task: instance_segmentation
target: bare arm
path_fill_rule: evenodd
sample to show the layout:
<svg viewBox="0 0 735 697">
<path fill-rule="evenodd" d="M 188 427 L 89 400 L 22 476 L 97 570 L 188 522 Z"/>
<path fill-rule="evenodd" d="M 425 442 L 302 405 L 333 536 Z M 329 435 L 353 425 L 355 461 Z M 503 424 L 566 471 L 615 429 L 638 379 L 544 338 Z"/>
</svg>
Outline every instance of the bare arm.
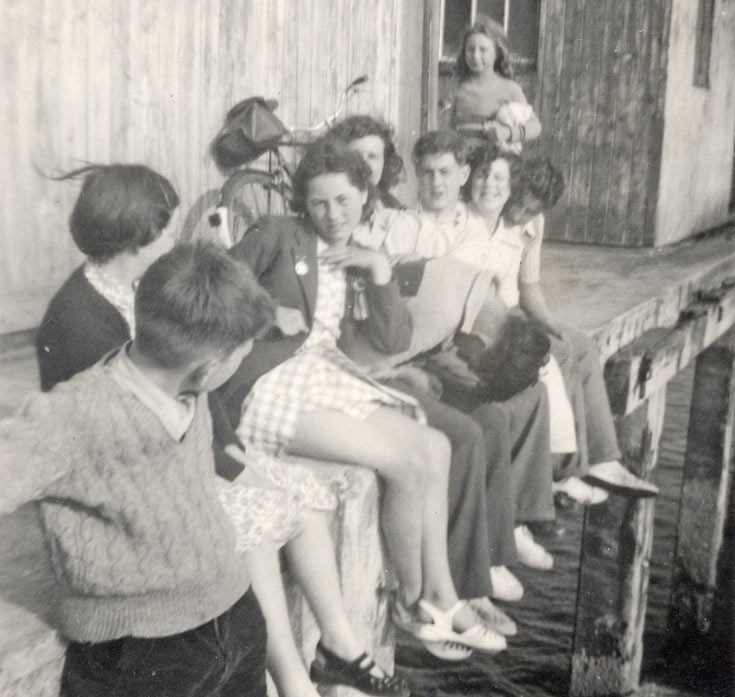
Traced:
<svg viewBox="0 0 735 697">
<path fill-rule="evenodd" d="M 523 283 L 519 283 L 520 299 L 520 306 L 528 316 L 540 322 L 546 328 L 548 332 L 561 339 L 562 338 L 562 327 L 556 320 L 549 309 L 543 292 L 538 282 L 530 283 Z"/>
</svg>

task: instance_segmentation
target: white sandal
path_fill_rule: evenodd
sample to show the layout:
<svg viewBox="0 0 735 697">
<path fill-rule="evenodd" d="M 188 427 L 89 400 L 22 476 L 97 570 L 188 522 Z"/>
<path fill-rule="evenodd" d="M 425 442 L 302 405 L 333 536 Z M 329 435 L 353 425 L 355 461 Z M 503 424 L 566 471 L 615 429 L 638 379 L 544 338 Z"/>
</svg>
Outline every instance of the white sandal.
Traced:
<svg viewBox="0 0 735 697">
<path fill-rule="evenodd" d="M 453 620 L 455 615 L 466 607 L 470 607 L 467 600 L 459 600 L 450 610 L 443 611 L 422 598 L 418 602 L 419 608 L 431 618 L 432 624 L 420 623 L 425 627 L 433 627 L 435 631 L 450 633 L 454 636 L 447 640 L 455 642 L 470 649 L 489 654 L 495 654 L 507 648 L 507 642 L 504 636 L 486 627 L 471 607 L 472 611 L 477 620 L 476 624 L 466 630 L 459 632 L 453 629 Z"/>
<path fill-rule="evenodd" d="M 398 599 L 394 599 L 390 613 L 391 621 L 397 628 L 413 637 L 431 654 L 446 661 L 462 661 L 468 659 L 472 653 L 471 649 L 457 641 L 457 635 L 452 631 L 447 632 L 435 624 L 420 622 L 415 617 Z"/>
<path fill-rule="evenodd" d="M 391 612 L 391 619 L 394 625 L 422 642 L 441 643 L 458 641 L 458 635 L 451 629 L 451 622 L 448 626 L 433 621 L 433 616 L 431 622 L 420 622 L 409 609 L 399 601 L 395 600 Z M 431 618 L 431 613 L 427 613 Z"/>
<path fill-rule="evenodd" d="M 472 654 L 472 650 L 456 641 L 449 641 L 439 642 L 419 640 L 424 649 L 436 657 L 446 661 L 452 661 L 454 662 L 467 660 Z"/>
</svg>

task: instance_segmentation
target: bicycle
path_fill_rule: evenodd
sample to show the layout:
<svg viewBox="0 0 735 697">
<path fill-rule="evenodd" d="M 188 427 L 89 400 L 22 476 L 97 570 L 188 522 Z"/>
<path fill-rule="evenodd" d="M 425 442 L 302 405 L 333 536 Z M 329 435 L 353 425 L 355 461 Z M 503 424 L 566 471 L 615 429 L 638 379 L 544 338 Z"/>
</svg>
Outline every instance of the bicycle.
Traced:
<svg viewBox="0 0 735 697">
<path fill-rule="evenodd" d="M 238 241 L 250 225 L 263 215 L 286 215 L 289 211 L 289 205 L 293 198 L 292 182 L 293 168 L 281 152 L 280 147 L 298 148 L 308 146 L 316 135 L 329 129 L 339 119 L 349 100 L 369 78 L 363 74 L 348 84 L 341 92 L 336 109 L 332 115 L 315 125 L 304 128 L 282 126 L 283 134 L 274 142 L 269 144 L 265 152 L 230 170 L 223 186 L 218 190 L 211 190 L 200 196 L 189 211 L 182 229 L 182 239 L 187 242 L 196 239 L 212 239 L 229 247 Z M 276 100 L 264 100 L 256 98 L 272 112 L 278 107 Z M 267 155 L 266 168 L 253 167 L 253 162 Z M 246 100 L 229 111 L 228 118 L 242 105 L 252 100 Z"/>
</svg>

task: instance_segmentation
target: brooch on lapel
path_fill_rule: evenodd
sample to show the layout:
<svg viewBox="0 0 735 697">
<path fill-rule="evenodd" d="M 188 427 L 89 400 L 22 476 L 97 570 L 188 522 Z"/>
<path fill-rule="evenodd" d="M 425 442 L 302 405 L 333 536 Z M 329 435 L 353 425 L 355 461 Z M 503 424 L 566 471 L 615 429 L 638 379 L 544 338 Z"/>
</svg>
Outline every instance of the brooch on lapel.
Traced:
<svg viewBox="0 0 735 697">
<path fill-rule="evenodd" d="M 309 271 L 309 267 L 307 262 L 305 256 L 299 255 L 296 260 L 294 267 L 294 270 L 297 276 L 302 276 L 306 275 Z"/>
<path fill-rule="evenodd" d="M 357 321 L 361 321 L 366 320 L 369 316 L 369 308 L 366 295 L 366 291 L 367 283 L 364 278 L 358 277 L 354 277 L 351 281 L 351 286 L 354 293 L 353 318 Z"/>
</svg>

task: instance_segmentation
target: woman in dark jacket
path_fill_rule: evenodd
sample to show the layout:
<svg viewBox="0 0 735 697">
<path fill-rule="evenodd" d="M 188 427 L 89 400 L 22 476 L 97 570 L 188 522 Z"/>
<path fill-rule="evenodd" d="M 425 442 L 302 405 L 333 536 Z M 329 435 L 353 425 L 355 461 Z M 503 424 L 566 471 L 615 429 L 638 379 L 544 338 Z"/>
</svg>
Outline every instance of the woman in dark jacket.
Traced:
<svg viewBox="0 0 735 697">
<path fill-rule="evenodd" d="M 400 586 L 393 609 L 394 622 L 420 639 L 430 648 L 455 658 L 466 657 L 471 649 L 493 653 L 505 647 L 505 638 L 487 629 L 468 604 L 458 599 L 447 561 L 447 496 L 450 449 L 445 436 L 423 424 L 425 418 L 415 399 L 374 382 L 345 355 L 360 332 L 379 350 L 393 354 L 409 347 L 412 320 L 392 274 L 391 264 L 384 254 L 351 243 L 352 233 L 362 219 L 371 193 L 369 169 L 358 154 L 324 141 L 313 144 L 302 159 L 294 179 L 297 208 L 301 217 L 260 220 L 231 251 L 249 264 L 260 281 L 280 303 L 275 331 L 257 344 L 222 393 L 249 452 L 260 455 L 274 484 L 296 489 L 317 508 L 325 492 L 313 476 L 280 459 L 286 453 L 368 467 L 377 471 L 385 485 L 380 519 Z"/>
</svg>

